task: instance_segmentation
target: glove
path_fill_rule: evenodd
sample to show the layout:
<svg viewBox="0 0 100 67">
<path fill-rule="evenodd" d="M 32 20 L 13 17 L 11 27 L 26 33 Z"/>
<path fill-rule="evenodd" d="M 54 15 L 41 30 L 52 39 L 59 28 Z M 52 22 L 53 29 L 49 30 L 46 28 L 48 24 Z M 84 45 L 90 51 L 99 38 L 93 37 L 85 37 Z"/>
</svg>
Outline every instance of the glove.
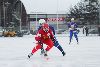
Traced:
<svg viewBox="0 0 100 67">
<path fill-rule="evenodd" d="M 40 41 L 37 42 L 40 44 L 42 44 L 42 42 Z"/>
</svg>

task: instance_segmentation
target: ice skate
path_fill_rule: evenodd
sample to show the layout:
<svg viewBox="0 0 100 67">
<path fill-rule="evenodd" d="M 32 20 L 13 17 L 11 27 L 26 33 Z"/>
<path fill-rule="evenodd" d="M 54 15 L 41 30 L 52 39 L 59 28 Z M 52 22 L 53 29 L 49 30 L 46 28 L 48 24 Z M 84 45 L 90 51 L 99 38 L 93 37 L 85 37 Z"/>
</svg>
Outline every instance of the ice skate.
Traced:
<svg viewBox="0 0 100 67">
<path fill-rule="evenodd" d="M 47 53 L 47 51 L 44 51 L 44 55 L 45 57 L 48 56 Z"/>
<path fill-rule="evenodd" d="M 31 52 L 28 56 L 29 59 L 33 54 Z"/>
<path fill-rule="evenodd" d="M 79 44 L 79 42 L 76 43 Z"/>
<path fill-rule="evenodd" d="M 69 46 L 71 43 L 72 42 L 69 42 Z"/>
<path fill-rule="evenodd" d="M 44 53 L 44 48 L 43 50 L 42 48 L 40 56 L 41 55 L 45 54 Z"/>
<path fill-rule="evenodd" d="M 62 53 L 64 57 L 66 55 L 67 54 L 63 51 Z"/>
</svg>

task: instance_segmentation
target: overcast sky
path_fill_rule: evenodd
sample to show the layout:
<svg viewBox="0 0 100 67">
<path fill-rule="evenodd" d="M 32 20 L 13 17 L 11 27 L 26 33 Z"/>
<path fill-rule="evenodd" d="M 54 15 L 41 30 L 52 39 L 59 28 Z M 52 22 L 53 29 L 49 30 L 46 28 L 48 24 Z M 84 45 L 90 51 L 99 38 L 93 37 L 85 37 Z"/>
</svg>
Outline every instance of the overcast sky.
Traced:
<svg viewBox="0 0 100 67">
<path fill-rule="evenodd" d="M 23 3 L 25 7 L 28 14 L 36 12 L 38 12 L 42 13 L 40 12 L 50 14 L 54 14 L 58 12 L 59 13 L 64 13 L 68 12 L 70 7 L 72 7 L 78 3 L 79 2 L 81 1 L 79 0 L 22 0 Z"/>
</svg>

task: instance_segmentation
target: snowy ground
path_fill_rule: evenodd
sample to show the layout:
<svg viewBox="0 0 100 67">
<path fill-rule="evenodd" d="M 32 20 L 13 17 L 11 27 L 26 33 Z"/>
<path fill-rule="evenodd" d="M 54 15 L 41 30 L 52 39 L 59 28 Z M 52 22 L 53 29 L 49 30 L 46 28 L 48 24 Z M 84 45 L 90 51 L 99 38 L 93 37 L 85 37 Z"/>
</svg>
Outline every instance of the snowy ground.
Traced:
<svg viewBox="0 0 100 67">
<path fill-rule="evenodd" d="M 27 59 L 27 55 L 31 52 L 32 48 L 36 45 L 32 42 L 35 42 L 34 37 L 35 36 L 28 35 L 30 36 L 18 37 L 6 37 L 8 38 L 2 37 L 0 39 L 0 67 L 100 67 L 100 37 L 96 36 L 87 36 L 89 37 L 83 36 L 79 36 L 79 45 L 75 43 L 77 42 L 75 41 L 74 37 L 73 40 L 70 46 L 68 43 L 69 41 L 69 37 L 65 35 L 61 36 L 57 36 L 57 38 L 59 42 L 65 51 L 66 52 L 66 56 L 63 57 L 59 50 L 55 47 L 52 48 L 48 54 L 50 59 L 48 60 L 42 59 L 44 58 L 40 56 L 40 50 L 39 50 L 29 59 Z"/>
</svg>

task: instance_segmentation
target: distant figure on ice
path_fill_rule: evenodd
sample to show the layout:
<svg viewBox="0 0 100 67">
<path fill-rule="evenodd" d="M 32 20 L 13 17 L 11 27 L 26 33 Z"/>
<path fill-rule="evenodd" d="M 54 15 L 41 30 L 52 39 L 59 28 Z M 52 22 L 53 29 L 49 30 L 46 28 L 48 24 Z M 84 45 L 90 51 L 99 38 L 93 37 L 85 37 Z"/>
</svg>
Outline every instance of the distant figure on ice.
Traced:
<svg viewBox="0 0 100 67">
<path fill-rule="evenodd" d="M 90 35 L 89 34 L 89 28 L 86 26 L 85 28 L 86 36 Z"/>
<path fill-rule="evenodd" d="M 98 34 L 100 37 L 100 25 L 98 25 Z"/>
<path fill-rule="evenodd" d="M 57 47 L 59 49 L 63 56 L 65 55 L 65 53 L 63 49 L 57 40 L 56 38 L 54 35 L 55 40 L 56 41 L 53 41 L 55 47 Z M 43 19 L 40 19 L 39 22 L 40 25 L 38 29 L 39 31 L 42 27 L 42 24 L 47 22 Z M 49 25 L 49 28 L 52 30 L 53 34 L 55 35 L 55 31 L 53 26 Z M 41 54 L 41 56 L 44 52 L 43 45 L 42 43 Z"/>
<path fill-rule="evenodd" d="M 86 26 L 83 26 L 83 33 L 84 35 L 85 31 Z"/>
<path fill-rule="evenodd" d="M 72 37 L 74 33 L 74 37 L 75 37 L 78 45 L 79 41 L 78 43 L 78 38 L 77 33 L 78 35 L 77 29 L 78 25 L 75 23 L 74 18 L 72 18 L 70 23 L 68 23 L 68 25 L 70 36 L 70 40 L 69 45 L 71 43 Z"/>
<path fill-rule="evenodd" d="M 38 33 L 36 35 L 35 40 L 37 41 L 36 45 L 33 49 L 32 51 L 28 56 L 29 59 L 37 50 L 42 48 L 42 44 L 46 44 L 47 46 L 47 47 L 44 51 L 44 56 L 47 56 L 47 52 L 52 48 L 54 44 L 53 41 L 55 41 L 54 36 L 52 33 L 52 30 L 50 30 L 49 25 L 47 23 L 43 23 L 45 24 L 42 24 L 42 27 L 39 31 L 38 29 Z"/>
</svg>

